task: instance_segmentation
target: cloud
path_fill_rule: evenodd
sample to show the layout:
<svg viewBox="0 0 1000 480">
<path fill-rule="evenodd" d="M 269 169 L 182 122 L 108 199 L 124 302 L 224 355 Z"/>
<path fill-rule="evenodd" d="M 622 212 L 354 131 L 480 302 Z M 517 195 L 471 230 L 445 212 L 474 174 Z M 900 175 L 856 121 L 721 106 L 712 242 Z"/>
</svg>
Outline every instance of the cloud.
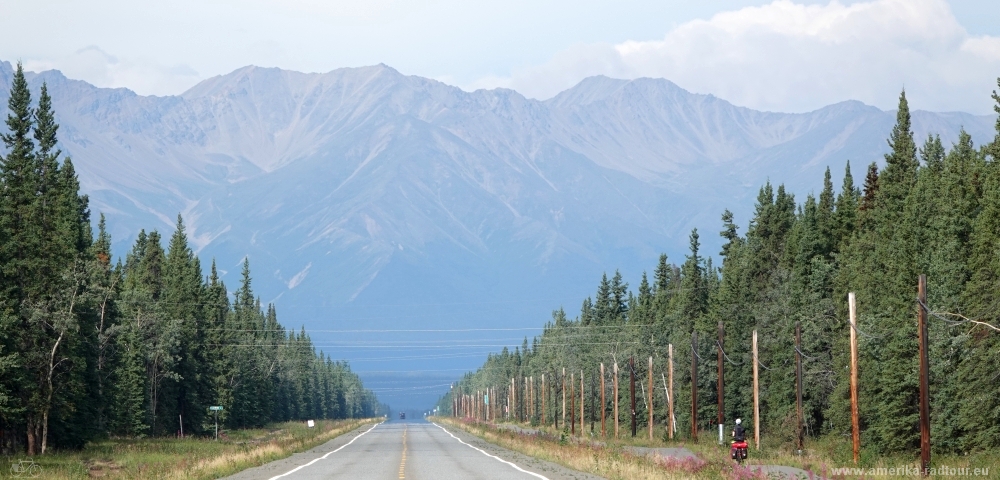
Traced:
<svg viewBox="0 0 1000 480">
<path fill-rule="evenodd" d="M 989 94 L 1000 74 L 1000 37 L 968 35 L 944 0 L 878 0 L 848 4 L 833 1 L 824 5 L 801 5 L 788 0 L 779 0 L 766 5 L 718 13 L 709 19 L 686 22 L 669 31 L 661 41 L 626 41 L 615 45 L 601 44 L 578 45 L 558 53 L 544 64 L 515 70 L 509 77 L 485 78 L 467 87 L 504 86 L 535 98 L 548 98 L 590 75 L 602 74 L 619 78 L 664 77 L 689 90 L 719 96 L 737 104 L 764 110 L 802 112 L 852 98 L 886 109 L 894 109 L 900 90 L 905 87 L 912 106 L 929 110 L 989 113 L 992 105 Z"/>
<path fill-rule="evenodd" d="M 69 55 L 47 60 L 37 60 L 27 59 L 23 63 L 26 70 L 39 72 L 44 70 L 57 69 L 70 78 L 83 80 L 99 87 L 125 87 L 143 95 L 169 95 L 184 91 L 201 80 L 198 72 L 186 65 L 164 66 L 151 61 L 120 58 L 110 54 L 96 46 L 88 46 Z"/>
</svg>

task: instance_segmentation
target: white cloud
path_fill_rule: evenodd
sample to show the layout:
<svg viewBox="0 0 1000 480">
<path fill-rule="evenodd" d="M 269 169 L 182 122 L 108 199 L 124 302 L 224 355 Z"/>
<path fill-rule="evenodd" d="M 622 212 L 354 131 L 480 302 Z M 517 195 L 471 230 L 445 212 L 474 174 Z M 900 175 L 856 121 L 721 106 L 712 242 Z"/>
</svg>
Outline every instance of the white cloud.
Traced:
<svg viewBox="0 0 1000 480">
<path fill-rule="evenodd" d="M 89 46 L 68 55 L 53 59 L 41 60 L 26 59 L 22 62 L 26 70 L 38 72 L 53 69 L 58 69 L 69 78 L 79 79 L 100 87 L 126 87 L 140 94 L 151 95 L 169 95 L 184 91 L 194 85 L 201 79 L 197 72 L 187 65 L 164 66 L 151 61 L 120 58 L 110 54 L 95 46 Z"/>
<path fill-rule="evenodd" d="M 801 5 L 788 0 L 779 0 L 767 5 L 719 13 L 706 20 L 689 21 L 668 32 L 662 40 L 580 45 L 561 52 L 544 64 L 516 70 L 507 78 L 485 78 L 472 87 L 505 86 L 536 98 L 549 98 L 589 75 L 602 74 L 619 78 L 664 77 L 691 91 L 714 94 L 738 104 L 765 110 L 806 111 L 843 100 L 855 99 L 887 109 L 894 108 L 900 89 L 905 87 L 913 107 L 934 110 L 958 110 L 989 114 L 992 104 L 989 94 L 1000 74 L 1000 36 L 970 36 L 957 20 L 945 0 L 876 0 L 851 4 Z"/>
</svg>

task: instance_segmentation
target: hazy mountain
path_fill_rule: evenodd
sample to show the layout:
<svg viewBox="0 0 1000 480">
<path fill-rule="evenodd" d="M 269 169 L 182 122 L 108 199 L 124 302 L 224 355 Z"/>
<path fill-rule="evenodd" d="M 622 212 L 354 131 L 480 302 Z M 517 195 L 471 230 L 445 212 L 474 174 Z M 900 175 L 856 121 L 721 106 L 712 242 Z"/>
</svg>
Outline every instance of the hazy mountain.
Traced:
<svg viewBox="0 0 1000 480">
<path fill-rule="evenodd" d="M 309 74 L 250 66 L 203 82 L 178 97 L 139 96 L 126 89 L 101 89 L 51 71 L 28 76 L 34 90 L 47 81 L 60 125 L 61 148 L 73 158 L 94 212 L 106 213 L 118 254 L 123 255 L 140 227 L 172 231 L 176 215 L 182 212 L 202 258 L 216 257 L 232 290 L 241 259 L 249 254 L 259 295 L 277 303 L 283 324 L 303 324 L 332 355 L 384 361 L 376 366 L 411 367 L 421 351 L 382 348 L 362 349 L 358 341 L 328 330 L 348 328 L 440 328 L 446 326 L 538 326 L 561 304 L 574 316 L 583 297 L 592 294 L 602 272 L 620 268 L 632 285 L 662 251 L 681 263 L 691 228 L 699 227 L 706 255 L 717 255 L 720 211 L 730 207 L 744 226 L 758 188 L 766 180 L 785 184 L 800 197 L 819 189 L 824 168 L 831 166 L 838 186 L 848 158 L 860 183 L 867 163 L 881 161 L 895 114 L 852 101 L 801 114 L 761 112 L 733 105 L 713 96 L 691 94 L 666 80 L 593 77 L 547 101 L 535 101 L 505 89 L 470 92 L 380 65 Z M 914 128 L 919 140 L 934 132 L 950 143 L 964 126 L 978 143 L 992 139 L 994 117 L 952 113 L 914 112 Z M 462 367 L 480 364 L 485 347 L 449 348 L 459 360 L 420 363 Z M 0 101 L 5 102 L 12 73 L 10 63 L 0 63 Z M 513 346 L 527 332 L 480 337 Z"/>
</svg>

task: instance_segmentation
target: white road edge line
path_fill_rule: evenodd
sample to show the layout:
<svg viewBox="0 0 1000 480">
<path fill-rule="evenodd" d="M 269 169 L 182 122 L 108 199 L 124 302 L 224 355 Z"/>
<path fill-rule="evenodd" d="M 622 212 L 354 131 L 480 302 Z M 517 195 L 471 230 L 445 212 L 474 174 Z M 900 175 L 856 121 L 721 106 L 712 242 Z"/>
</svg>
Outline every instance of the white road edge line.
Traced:
<svg viewBox="0 0 1000 480">
<path fill-rule="evenodd" d="M 509 465 L 521 472 L 525 473 L 543 480 L 550 480 L 546 477 L 536 473 L 525 470 L 513 463 L 486 452 L 465 442 L 457 437 L 440 425 L 432 422 L 436 426 L 461 443 L 487 456 Z"/>
<path fill-rule="evenodd" d="M 362 436 L 369 432 L 382 423 L 381 421 L 364 432 L 356 436 L 352 440 L 338 448 L 301 466 L 295 468 L 285 473 L 270 478 L 269 480 L 273 480 L 290 475 L 321 460 L 325 459 L 330 455 L 337 452 L 346 447 Z"/>
</svg>

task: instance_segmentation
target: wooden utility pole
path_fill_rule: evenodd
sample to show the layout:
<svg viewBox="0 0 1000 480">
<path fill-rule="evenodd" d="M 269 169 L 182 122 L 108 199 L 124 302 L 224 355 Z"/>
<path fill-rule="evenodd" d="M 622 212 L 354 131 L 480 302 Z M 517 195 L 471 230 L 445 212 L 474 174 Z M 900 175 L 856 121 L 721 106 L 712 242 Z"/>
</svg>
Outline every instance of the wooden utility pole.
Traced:
<svg viewBox="0 0 1000 480">
<path fill-rule="evenodd" d="M 758 364 L 757 331 L 753 330 L 752 340 L 753 366 L 753 401 L 754 423 L 754 441 L 756 449 L 760 451 L 760 424 L 759 419 L 760 415 L 759 408 L 759 380 Z"/>
<path fill-rule="evenodd" d="M 697 441 L 697 409 L 698 400 L 697 389 L 697 333 L 696 331 L 692 333 L 692 353 L 691 376 L 691 380 L 692 384 L 691 389 L 691 430 L 692 440 Z"/>
<path fill-rule="evenodd" d="M 565 375 L 566 371 L 564 366 L 562 374 L 562 420 L 564 427 L 566 422 L 566 380 Z"/>
<path fill-rule="evenodd" d="M 585 429 L 585 407 L 584 378 L 584 372 L 585 371 L 581 370 L 580 381 L 580 418 L 581 436 L 583 436 Z"/>
<path fill-rule="evenodd" d="M 575 436 L 575 397 L 576 399 L 575 390 L 575 386 L 574 373 L 571 373 L 570 382 L 570 386 L 571 390 L 570 395 L 570 412 L 571 434 Z"/>
<path fill-rule="evenodd" d="M 594 372 L 590 372 L 590 436 L 594 437 L 594 422 L 597 418 L 597 380 L 594 376 Z"/>
<path fill-rule="evenodd" d="M 667 393 L 668 413 L 668 438 L 673 440 L 674 433 L 676 426 L 674 423 L 674 399 L 673 393 L 674 389 L 673 384 L 673 351 L 672 344 L 668 344 L 668 385 L 669 385 Z"/>
<path fill-rule="evenodd" d="M 853 460 L 856 465 L 859 461 L 860 439 L 860 430 L 858 396 L 858 349 L 856 329 L 857 322 L 856 317 L 856 300 L 854 292 L 848 293 L 849 310 L 850 332 L 850 388 L 852 427 Z"/>
<path fill-rule="evenodd" d="M 921 274 L 918 279 L 918 329 L 919 353 L 919 377 L 920 387 L 919 396 L 921 447 L 921 476 L 927 476 L 929 472 L 931 455 L 930 448 L 929 383 L 928 334 L 926 299 L 926 274 Z"/>
<path fill-rule="evenodd" d="M 546 388 L 545 375 L 543 372 L 541 379 L 541 424 L 544 425 L 546 424 L 545 413 L 546 415 Z"/>
<path fill-rule="evenodd" d="M 558 383 L 555 381 L 550 389 L 552 393 L 553 405 L 553 410 L 552 417 L 554 426 L 557 430 L 559 424 L 558 405 Z M 554 377 L 558 375 L 558 372 L 553 372 Z"/>
<path fill-rule="evenodd" d="M 511 399 L 510 406 L 510 417 L 514 422 L 518 422 L 518 404 L 517 400 L 516 379 L 512 376 L 510 387 L 510 395 Z"/>
<path fill-rule="evenodd" d="M 648 362 L 648 402 L 647 406 L 648 418 L 648 426 L 649 440 L 653 439 L 654 422 L 653 407 L 653 357 L 650 356 Z"/>
<path fill-rule="evenodd" d="M 719 431 L 719 439 L 720 445 L 723 441 L 724 409 L 724 366 L 723 361 L 724 329 L 723 322 L 719 320 L 718 325 L 717 373 L 717 423 Z"/>
<path fill-rule="evenodd" d="M 799 454 L 802 454 L 804 440 L 803 423 L 803 410 L 802 399 L 803 395 L 802 388 L 802 359 L 800 347 L 801 339 L 801 329 L 800 322 L 796 322 L 795 327 L 796 370 L 796 402 L 797 424 L 797 446 Z"/>
<path fill-rule="evenodd" d="M 635 437 L 637 432 L 636 417 L 636 408 L 635 385 L 635 376 L 634 357 L 629 357 L 630 381 L 630 392 L 631 414 L 631 436 Z"/>
<path fill-rule="evenodd" d="M 617 361 L 613 366 L 613 385 L 614 393 L 613 397 L 614 405 L 613 409 L 614 417 L 615 438 L 619 438 L 619 407 L 618 368 Z"/>
<path fill-rule="evenodd" d="M 601 385 L 601 400 L 600 404 L 601 416 L 601 436 L 606 438 L 606 430 L 605 419 L 606 415 L 605 386 L 605 374 L 603 361 L 600 365 Z"/>
</svg>

